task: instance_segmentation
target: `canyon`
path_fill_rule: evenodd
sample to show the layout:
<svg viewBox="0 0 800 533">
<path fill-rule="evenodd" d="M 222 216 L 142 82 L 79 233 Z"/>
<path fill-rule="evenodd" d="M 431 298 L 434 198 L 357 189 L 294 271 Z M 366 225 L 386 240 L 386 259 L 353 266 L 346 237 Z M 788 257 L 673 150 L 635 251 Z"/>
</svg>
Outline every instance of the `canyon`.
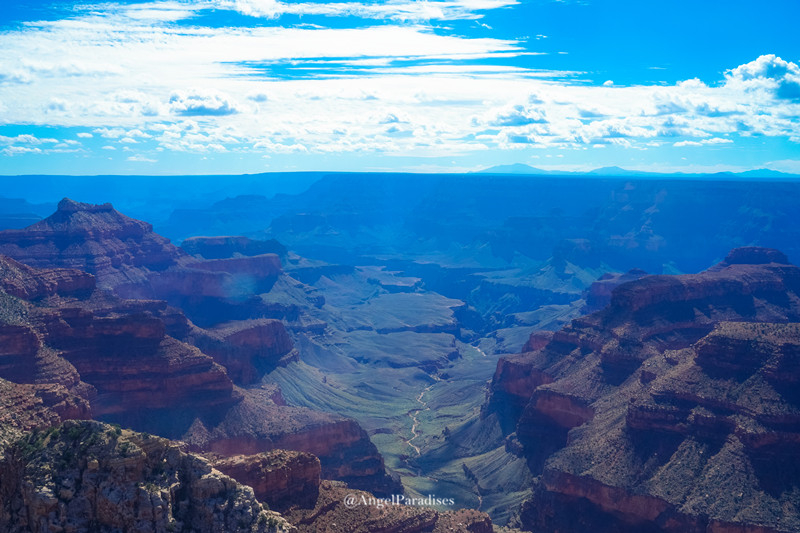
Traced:
<svg viewBox="0 0 800 533">
<path fill-rule="evenodd" d="M 498 177 L 447 177 L 318 175 L 303 192 L 224 197 L 187 210 L 160 198 L 153 224 L 127 216 L 108 203 L 90 204 L 64 198 L 51 204 L 56 211 L 26 227 L 16 224 L 0 232 L 0 387 L 3 391 L 1 443 L 8 465 L 22 481 L 25 461 L 52 462 L 73 444 L 60 440 L 65 432 L 105 435 L 119 425 L 133 447 L 149 437 L 186 455 L 175 475 L 190 487 L 197 467 L 221 482 L 227 499 L 249 502 L 247 524 L 305 531 L 486 531 L 506 524 L 527 531 L 798 531 L 797 473 L 791 466 L 798 441 L 796 381 L 800 287 L 794 182 L 761 183 L 758 195 L 750 182 Z M 351 493 L 370 498 L 396 496 L 452 498 L 456 508 L 345 506 L 342 500 Z M 158 505 L 167 522 L 186 527 L 174 493 Z M 712 193 L 725 200 L 711 207 L 690 199 Z M 45 444 L 19 463 L 25 442 Z M 32 491 L 23 504 L 46 512 Z M 142 485 L 159 486 L 141 465 Z M 20 524 L 19 503 L 5 524 Z M 143 211 L 134 194 L 121 203 Z M 103 436 L 104 453 L 117 453 Z"/>
</svg>

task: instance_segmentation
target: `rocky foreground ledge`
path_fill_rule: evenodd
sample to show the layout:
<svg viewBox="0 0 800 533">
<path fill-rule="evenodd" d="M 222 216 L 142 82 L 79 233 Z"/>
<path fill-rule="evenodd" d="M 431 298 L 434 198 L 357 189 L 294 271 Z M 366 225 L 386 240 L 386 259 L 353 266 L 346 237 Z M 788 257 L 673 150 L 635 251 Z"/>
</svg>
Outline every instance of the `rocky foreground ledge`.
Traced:
<svg viewBox="0 0 800 533">
<path fill-rule="evenodd" d="M 215 470 L 202 458 L 182 452 L 178 446 L 165 439 L 121 429 L 94 421 L 69 421 L 53 428 L 33 432 L 9 447 L 0 466 L 0 531 L 64 532 L 99 531 L 130 531 L 151 532 L 186 531 L 215 533 L 222 531 L 259 532 L 285 532 L 295 529 L 278 514 L 267 510 L 255 497 L 252 489 Z"/>
<path fill-rule="evenodd" d="M 308 453 L 280 451 L 226 458 L 204 457 L 185 452 L 184 444 L 94 421 L 68 421 L 59 425 L 26 433 L 0 450 L 0 532 L 53 532 L 76 533 L 87 531 L 156 533 L 178 531 L 198 533 L 241 532 L 278 533 L 298 532 L 399 533 L 492 533 L 492 524 L 487 514 L 474 511 L 440 512 L 430 508 L 396 505 L 348 505 L 348 497 L 366 501 L 379 501 L 371 494 L 351 489 L 341 482 L 320 481 L 320 460 Z M 283 515 L 269 509 L 268 501 L 282 508 Z"/>
</svg>

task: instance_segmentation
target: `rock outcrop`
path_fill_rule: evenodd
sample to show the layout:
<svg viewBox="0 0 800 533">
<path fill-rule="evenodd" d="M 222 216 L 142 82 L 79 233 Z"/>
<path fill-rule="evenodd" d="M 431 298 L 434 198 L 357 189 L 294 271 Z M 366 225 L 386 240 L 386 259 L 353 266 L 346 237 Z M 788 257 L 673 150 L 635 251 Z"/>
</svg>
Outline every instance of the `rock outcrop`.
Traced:
<svg viewBox="0 0 800 533">
<path fill-rule="evenodd" d="M 485 413 L 501 412 L 508 417 L 533 474 L 539 476 L 532 499 L 523 507 L 519 521 L 525 529 L 538 531 L 659 532 L 767 532 L 800 530 L 800 472 L 789 458 L 800 452 L 800 398 L 795 389 L 800 377 L 800 270 L 777 251 L 755 248 L 734 250 L 723 263 L 697 275 L 651 276 L 617 286 L 606 309 L 572 322 L 545 344 L 533 343 L 534 351 L 500 359 Z"/>
<path fill-rule="evenodd" d="M 0 378 L 0 459 L 2 459 L 5 447 L 22 436 L 26 432 L 41 428 L 47 428 L 58 424 L 67 419 L 87 419 L 91 417 L 91 411 L 89 403 L 86 399 L 71 393 L 63 386 L 55 384 L 35 385 L 14 383 Z"/>
<path fill-rule="evenodd" d="M 585 313 L 594 312 L 600 310 L 607 306 L 611 300 L 613 290 L 618 286 L 624 283 L 637 280 L 648 275 L 644 270 L 634 269 L 624 273 L 609 273 L 605 274 L 592 283 L 586 291 L 584 296 L 586 303 L 584 310 Z"/>
<path fill-rule="evenodd" d="M 40 269 L 36 270 L 9 257 L 0 256 L 0 286 L 7 294 L 26 300 L 36 300 L 57 294 L 68 295 L 90 292 L 95 289 L 95 277 L 79 270 L 63 268 L 51 269 Z"/>
<path fill-rule="evenodd" d="M 293 506 L 306 508 L 314 506 L 319 495 L 321 464 L 317 457 L 308 453 L 277 450 L 275 451 L 246 456 L 242 455 L 214 460 L 212 464 L 217 469 L 240 482 L 253 488 L 256 496 L 260 501 L 269 505 L 270 509 L 281 511 Z"/>
<path fill-rule="evenodd" d="M 299 355 L 282 322 L 272 319 L 255 319 L 225 323 L 211 329 L 191 328 L 185 339 L 211 356 L 219 363 L 225 367 L 230 377 L 239 384 L 249 384 L 259 381 L 264 374 L 278 366 L 298 359 Z"/>
<path fill-rule="evenodd" d="M 252 489 L 213 469 L 204 459 L 185 453 L 166 439 L 140 434 L 92 421 L 69 421 L 48 430 L 37 431 L 8 448 L 5 457 L 0 463 L 0 531 L 134 531 L 151 532 L 176 531 L 216 532 L 225 531 L 268 532 L 290 531 L 294 529 L 279 515 L 265 509 L 254 496 Z"/>
<path fill-rule="evenodd" d="M 342 480 L 357 488 L 382 495 L 402 493 L 402 486 L 386 473 L 383 459 L 365 431 L 354 420 L 305 408 L 278 405 L 270 398 L 271 390 L 254 388 L 243 391 L 243 400 L 215 418 L 195 419 L 188 429 L 181 429 L 170 437 L 184 440 L 192 451 L 211 452 L 224 456 L 249 455 L 277 449 L 309 452 L 320 458 L 322 478 Z"/>
</svg>

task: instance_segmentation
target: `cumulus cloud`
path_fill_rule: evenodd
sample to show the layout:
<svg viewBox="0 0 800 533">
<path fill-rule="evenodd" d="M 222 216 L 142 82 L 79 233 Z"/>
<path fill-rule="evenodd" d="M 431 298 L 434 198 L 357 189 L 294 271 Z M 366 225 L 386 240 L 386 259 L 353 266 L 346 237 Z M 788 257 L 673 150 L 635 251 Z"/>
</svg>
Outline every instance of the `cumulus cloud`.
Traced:
<svg viewBox="0 0 800 533">
<path fill-rule="evenodd" d="M 189 91 L 177 91 L 172 94 L 169 100 L 171 111 L 176 114 L 182 116 L 223 116 L 235 114 L 239 112 L 234 102 L 226 95 L 218 91 L 210 90 L 193 90 Z"/>
<path fill-rule="evenodd" d="M 60 142 L 56 139 L 52 138 L 39 138 L 30 134 L 19 134 L 19 135 L 12 137 L 0 135 L 0 143 L 7 144 L 15 144 L 38 145 L 49 143 L 55 143 Z"/>
<path fill-rule="evenodd" d="M 490 126 L 503 127 L 514 127 L 527 126 L 533 124 L 546 124 L 548 121 L 545 115 L 545 111 L 539 107 L 517 104 L 508 109 L 503 109 L 496 112 L 495 116 L 484 121 Z"/>
<path fill-rule="evenodd" d="M 95 129 L 94 132 L 100 135 L 104 138 L 111 139 L 121 139 L 125 138 L 134 139 L 138 138 L 147 139 L 153 137 L 149 134 L 144 132 L 140 129 L 136 128 L 132 129 L 118 128 L 110 128 L 104 127 Z"/>
<path fill-rule="evenodd" d="M 796 63 L 786 61 L 772 54 L 761 56 L 753 61 L 725 72 L 726 84 L 735 87 L 740 86 L 748 90 L 764 89 L 774 91 L 775 96 L 782 99 L 800 100 L 800 68 Z"/>
</svg>

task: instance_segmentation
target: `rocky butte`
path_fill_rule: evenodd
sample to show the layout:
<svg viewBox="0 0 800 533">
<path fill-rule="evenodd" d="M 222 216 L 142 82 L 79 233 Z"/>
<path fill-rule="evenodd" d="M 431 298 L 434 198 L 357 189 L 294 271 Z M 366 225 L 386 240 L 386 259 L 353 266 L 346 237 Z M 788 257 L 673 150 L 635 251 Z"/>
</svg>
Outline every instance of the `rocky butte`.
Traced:
<svg viewBox="0 0 800 533">
<path fill-rule="evenodd" d="M 695 275 L 645 277 L 616 287 L 606 308 L 573 322 L 550 338 L 529 344 L 531 351 L 499 360 L 485 413 L 499 413 L 514 432 L 509 437 L 536 477 L 532 496 L 523 506 L 518 520 L 523 529 L 537 531 L 770 533 L 800 531 L 800 472 L 796 459 L 800 453 L 800 294 L 800 268 L 790 264 L 781 252 L 762 248 L 734 249 L 721 264 Z"/>
</svg>

